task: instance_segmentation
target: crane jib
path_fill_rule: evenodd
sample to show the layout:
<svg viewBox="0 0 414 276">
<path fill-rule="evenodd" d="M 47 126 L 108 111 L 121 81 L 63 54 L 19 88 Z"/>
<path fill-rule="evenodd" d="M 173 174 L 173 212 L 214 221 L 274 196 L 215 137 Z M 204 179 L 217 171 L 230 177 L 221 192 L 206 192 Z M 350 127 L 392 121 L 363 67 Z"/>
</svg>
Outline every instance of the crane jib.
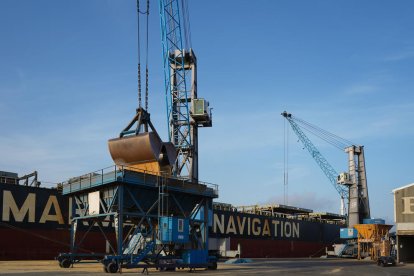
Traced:
<svg viewBox="0 0 414 276">
<path fill-rule="evenodd" d="M 348 200 L 348 226 L 352 227 L 358 223 L 362 223 L 363 219 L 370 218 L 370 213 L 368 191 L 366 176 L 364 151 L 363 146 L 349 145 L 351 142 L 311 124 L 301 119 L 296 118 L 285 111 L 281 115 L 286 118 L 296 135 L 328 178 L 341 197 L 341 211 L 346 214 L 346 208 L 343 200 Z M 345 145 L 345 152 L 348 153 L 348 171 L 339 175 L 302 130 L 298 123 L 305 129 L 331 144 L 337 147 L 341 145 Z"/>
</svg>

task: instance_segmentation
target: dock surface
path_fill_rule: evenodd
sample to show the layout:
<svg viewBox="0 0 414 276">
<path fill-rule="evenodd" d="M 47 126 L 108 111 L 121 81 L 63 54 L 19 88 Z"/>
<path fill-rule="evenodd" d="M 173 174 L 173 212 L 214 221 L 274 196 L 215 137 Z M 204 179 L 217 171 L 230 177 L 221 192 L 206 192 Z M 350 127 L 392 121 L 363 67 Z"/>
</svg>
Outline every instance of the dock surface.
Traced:
<svg viewBox="0 0 414 276">
<path fill-rule="evenodd" d="M 335 275 L 414 275 L 414 263 L 406 264 L 399 264 L 394 267 L 383 267 L 377 266 L 375 262 L 368 260 L 342 259 L 318 259 L 253 259 L 251 263 L 237 264 L 227 264 L 220 262 L 217 270 L 213 271 L 200 269 L 196 271 L 197 275 L 322 275 L 326 274 Z M 75 264 L 74 268 L 64 269 L 59 267 L 56 261 L 51 261 L 0 261 L 0 274 L 3 275 L 92 275 L 120 275 L 114 274 L 104 273 L 101 263 Z M 149 275 L 187 275 L 188 270 L 178 270 L 174 272 L 163 272 L 153 269 L 149 269 Z M 122 274 L 129 275 L 141 275 L 141 269 L 124 269 Z"/>
</svg>

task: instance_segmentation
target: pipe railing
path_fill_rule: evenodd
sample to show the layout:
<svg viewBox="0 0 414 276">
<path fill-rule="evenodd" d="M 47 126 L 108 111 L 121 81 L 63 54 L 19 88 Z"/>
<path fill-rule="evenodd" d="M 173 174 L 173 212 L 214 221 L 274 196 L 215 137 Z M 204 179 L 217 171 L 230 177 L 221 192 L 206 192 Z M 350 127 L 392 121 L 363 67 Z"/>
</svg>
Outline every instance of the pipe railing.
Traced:
<svg viewBox="0 0 414 276">
<path fill-rule="evenodd" d="M 62 183 L 64 193 L 69 193 L 102 185 L 108 183 L 116 181 L 125 181 L 125 173 L 127 172 L 138 173 L 142 174 L 143 178 L 144 184 L 149 184 L 148 181 L 151 177 L 165 177 L 169 179 L 174 179 L 175 184 L 178 184 L 184 188 L 190 184 L 198 184 L 203 185 L 208 189 L 212 190 L 214 195 L 218 195 L 218 185 L 206 182 L 199 181 L 196 183 L 194 183 L 188 180 L 180 178 L 168 176 L 165 172 L 155 172 L 151 171 L 128 166 L 113 165 L 108 167 L 98 170 L 76 177 L 74 177 Z M 158 186 L 159 181 L 155 181 L 155 185 Z M 130 175 L 127 177 L 131 177 Z"/>
</svg>

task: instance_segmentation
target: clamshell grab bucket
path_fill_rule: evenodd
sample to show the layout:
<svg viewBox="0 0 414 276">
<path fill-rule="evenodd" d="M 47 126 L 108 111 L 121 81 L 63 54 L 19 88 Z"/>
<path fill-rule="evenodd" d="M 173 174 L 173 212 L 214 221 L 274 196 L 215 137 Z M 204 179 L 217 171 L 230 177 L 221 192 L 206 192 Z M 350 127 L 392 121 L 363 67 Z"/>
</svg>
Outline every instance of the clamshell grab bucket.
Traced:
<svg viewBox="0 0 414 276">
<path fill-rule="evenodd" d="M 131 121 L 127 126 L 120 134 L 119 138 L 109 139 L 108 145 L 111 156 L 117 166 L 125 166 L 130 169 L 153 174 L 162 175 L 170 175 L 177 157 L 176 149 L 171 142 L 162 142 L 162 141 L 150 120 L 150 114 L 145 110 L 140 107 Z"/>
<path fill-rule="evenodd" d="M 136 135 L 112 139 L 108 141 L 108 145 L 111 156 L 116 165 L 125 166 L 150 173 L 158 174 L 170 172 L 175 161 L 176 155 L 175 149 L 172 143 L 164 143 L 155 132 L 147 132 Z"/>
</svg>

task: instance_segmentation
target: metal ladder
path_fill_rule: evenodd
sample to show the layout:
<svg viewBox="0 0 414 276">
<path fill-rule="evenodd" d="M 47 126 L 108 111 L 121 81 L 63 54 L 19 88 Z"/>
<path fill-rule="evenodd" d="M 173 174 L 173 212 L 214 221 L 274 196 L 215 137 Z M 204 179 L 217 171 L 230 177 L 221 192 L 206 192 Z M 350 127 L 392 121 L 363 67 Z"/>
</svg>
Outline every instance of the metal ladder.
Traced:
<svg viewBox="0 0 414 276">
<path fill-rule="evenodd" d="M 154 249 L 156 242 L 154 240 L 150 240 L 152 241 L 147 242 L 145 246 L 139 254 L 134 258 L 133 257 L 132 263 L 136 263 L 137 264 L 141 261 Z"/>
<path fill-rule="evenodd" d="M 166 191 L 167 181 L 167 174 L 163 173 L 161 173 L 161 174 L 158 178 L 159 195 L 158 202 L 158 219 L 165 216 L 168 216 L 168 197 L 168 192 Z"/>
</svg>

